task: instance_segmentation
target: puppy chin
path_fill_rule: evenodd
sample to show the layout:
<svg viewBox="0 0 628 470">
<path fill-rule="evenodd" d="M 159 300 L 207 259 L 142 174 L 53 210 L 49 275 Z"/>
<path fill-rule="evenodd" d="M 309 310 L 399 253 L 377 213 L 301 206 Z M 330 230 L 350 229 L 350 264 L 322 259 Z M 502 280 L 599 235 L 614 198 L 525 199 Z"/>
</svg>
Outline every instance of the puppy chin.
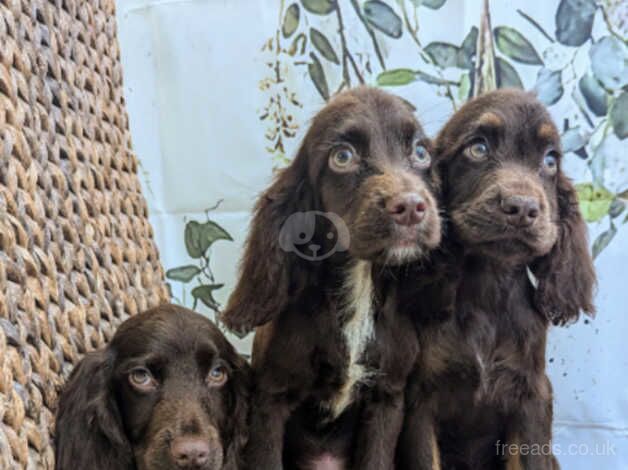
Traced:
<svg viewBox="0 0 628 470">
<path fill-rule="evenodd" d="M 385 260 L 384 264 L 389 265 L 401 265 L 415 261 L 424 256 L 424 250 L 418 244 L 412 245 L 407 245 L 401 244 L 399 245 L 393 246 L 387 249 L 385 255 Z"/>
</svg>

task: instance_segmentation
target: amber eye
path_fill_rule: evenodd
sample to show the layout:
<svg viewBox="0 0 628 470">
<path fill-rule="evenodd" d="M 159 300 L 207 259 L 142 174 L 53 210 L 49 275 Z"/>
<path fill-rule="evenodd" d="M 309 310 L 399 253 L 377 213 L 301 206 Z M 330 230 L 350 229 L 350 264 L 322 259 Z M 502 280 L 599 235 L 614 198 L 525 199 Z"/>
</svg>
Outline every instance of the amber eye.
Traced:
<svg viewBox="0 0 628 470">
<path fill-rule="evenodd" d="M 489 152 L 489 148 L 487 142 L 483 139 L 477 139 L 472 142 L 466 147 L 465 152 L 471 159 L 478 161 L 485 160 L 488 156 Z"/>
<path fill-rule="evenodd" d="M 415 164 L 421 168 L 426 168 L 430 165 L 431 161 L 431 156 L 429 152 L 425 146 L 419 142 L 415 142 L 414 147 L 414 151 L 413 160 Z"/>
<path fill-rule="evenodd" d="M 154 378 L 150 371 L 146 368 L 142 367 L 139 367 L 132 370 L 129 374 L 128 379 L 131 385 L 138 390 L 145 392 L 150 391 L 156 388 L 157 382 Z"/>
<path fill-rule="evenodd" d="M 215 387 L 222 386 L 227 381 L 228 377 L 228 373 L 226 368 L 222 365 L 218 365 L 212 367 L 209 372 L 207 378 L 208 385 L 211 387 Z"/>
<path fill-rule="evenodd" d="M 357 162 L 358 158 L 355 152 L 352 148 L 346 147 L 342 147 L 332 152 L 330 157 L 329 164 L 332 170 L 339 172 L 345 172 L 353 170 L 357 167 Z"/>
<path fill-rule="evenodd" d="M 552 150 L 547 153 L 544 158 L 543 162 L 543 166 L 544 170 L 547 174 L 551 175 L 555 174 L 558 168 L 558 153 Z"/>
</svg>

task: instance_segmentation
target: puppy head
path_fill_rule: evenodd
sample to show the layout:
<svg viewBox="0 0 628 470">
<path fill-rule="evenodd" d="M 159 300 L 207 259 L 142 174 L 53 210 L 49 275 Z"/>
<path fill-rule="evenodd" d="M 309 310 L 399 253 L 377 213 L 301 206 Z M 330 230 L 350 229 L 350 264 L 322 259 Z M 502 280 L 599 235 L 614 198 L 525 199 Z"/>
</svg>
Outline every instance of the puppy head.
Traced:
<svg viewBox="0 0 628 470">
<path fill-rule="evenodd" d="M 267 322 L 281 311 L 287 303 L 311 284 L 321 260 L 334 261 L 348 256 L 383 264 L 399 264 L 413 261 L 438 245 L 440 238 L 440 222 L 437 205 L 430 184 L 431 146 L 408 105 L 400 99 L 377 89 L 362 87 L 337 95 L 316 115 L 292 164 L 280 173 L 272 185 L 262 196 L 257 205 L 241 268 L 241 277 L 221 319 L 232 329 L 243 332 Z M 269 283 L 275 287 L 262 293 L 258 287 Z"/>
<path fill-rule="evenodd" d="M 214 324 L 202 316 L 177 306 L 164 306 L 133 317 L 122 324 L 107 349 L 89 356 L 78 366 L 61 398 L 57 428 L 60 468 L 74 468 L 75 462 L 88 462 L 98 457 L 104 468 L 116 461 L 112 455 L 130 454 L 127 458 L 138 469 L 152 469 L 211 470 L 236 467 L 246 435 L 246 417 L 248 405 L 248 366 L 227 341 Z"/>
<path fill-rule="evenodd" d="M 315 118 L 298 157 L 307 159 L 308 177 L 312 187 L 317 188 L 320 209 L 340 217 L 349 232 L 345 246 L 352 257 L 384 264 L 398 264 L 412 261 L 437 245 L 440 240 L 440 223 L 437 206 L 427 177 L 431 163 L 430 144 L 408 106 L 400 99 L 376 89 L 361 88 L 336 96 Z"/>
<path fill-rule="evenodd" d="M 474 99 L 461 108 L 444 127 L 437 140 L 437 170 L 443 182 L 444 201 L 450 214 L 454 234 L 469 252 L 497 259 L 500 263 L 531 266 L 541 282 L 536 295 L 539 306 L 552 320 L 561 323 L 577 316 L 580 309 L 592 312 L 591 296 L 595 280 L 591 259 L 588 253 L 586 227 L 579 212 L 575 190 L 562 171 L 562 158 L 559 134 L 546 109 L 531 94 L 514 90 L 499 90 Z"/>
</svg>

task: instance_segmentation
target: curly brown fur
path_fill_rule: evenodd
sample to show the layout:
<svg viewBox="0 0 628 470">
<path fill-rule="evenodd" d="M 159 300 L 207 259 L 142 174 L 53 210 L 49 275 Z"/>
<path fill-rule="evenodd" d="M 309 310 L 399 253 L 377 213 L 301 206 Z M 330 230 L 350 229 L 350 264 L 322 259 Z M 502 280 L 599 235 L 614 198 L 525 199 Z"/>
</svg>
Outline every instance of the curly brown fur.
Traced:
<svg viewBox="0 0 628 470">
<path fill-rule="evenodd" d="M 550 451 L 552 416 L 552 389 L 544 368 L 548 325 L 575 321 L 581 311 L 593 314 L 594 270 L 588 248 L 586 226 L 579 212 L 574 188 L 562 171 L 560 137 L 545 108 L 529 93 L 503 89 L 480 97 L 463 106 L 444 127 L 437 139 L 435 170 L 442 180 L 443 204 L 451 217 L 443 250 L 449 258 L 441 267 L 452 274 L 455 295 L 436 310 L 454 312 L 448 320 L 427 326 L 418 314 L 421 353 L 408 395 L 412 397 L 398 452 L 400 469 L 506 469 L 549 470 L 558 466 Z M 499 444 L 537 446 L 537 452 L 513 454 Z M 443 298 L 432 288 L 414 297 Z M 536 279 L 529 279 L 528 268 Z"/>
<path fill-rule="evenodd" d="M 105 349 L 88 354 L 75 368 L 60 398 L 56 426 L 56 468 L 60 470 L 88 469 L 212 470 L 241 468 L 241 455 L 247 439 L 247 421 L 250 381 L 250 368 L 213 323 L 203 316 L 175 305 L 164 305 L 130 318 L 121 325 L 111 342 Z"/>
</svg>

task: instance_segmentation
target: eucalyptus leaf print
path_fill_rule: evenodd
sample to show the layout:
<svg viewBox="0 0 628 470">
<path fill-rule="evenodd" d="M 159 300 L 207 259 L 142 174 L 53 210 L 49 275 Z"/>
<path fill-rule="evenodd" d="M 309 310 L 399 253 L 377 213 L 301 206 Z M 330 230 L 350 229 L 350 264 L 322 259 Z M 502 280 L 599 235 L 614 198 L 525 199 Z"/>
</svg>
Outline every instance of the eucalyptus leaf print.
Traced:
<svg viewBox="0 0 628 470">
<path fill-rule="evenodd" d="M 445 4 L 446 0 L 413 0 L 414 3 L 418 5 L 422 5 L 424 6 L 435 10 L 439 9 Z"/>
<path fill-rule="evenodd" d="M 300 0 L 304 8 L 311 13 L 319 15 L 326 15 L 332 12 L 335 8 L 335 4 L 336 0 Z"/>
<path fill-rule="evenodd" d="M 468 69 L 472 68 L 474 64 L 473 59 L 476 54 L 477 43 L 478 37 L 478 27 L 473 26 L 463 41 L 458 51 L 457 58 L 457 63 L 456 65 L 460 68 Z"/>
<path fill-rule="evenodd" d="M 415 81 L 416 79 L 416 74 L 413 70 L 409 69 L 395 69 L 382 72 L 377 78 L 377 84 L 380 86 L 401 86 L 406 85 Z"/>
<path fill-rule="evenodd" d="M 584 134 L 584 133 L 579 126 L 577 127 L 568 129 L 562 134 L 561 139 L 561 144 L 563 152 L 567 153 L 570 152 L 577 152 L 584 148 L 587 143 L 590 136 Z"/>
<path fill-rule="evenodd" d="M 369 24 L 386 35 L 393 38 L 399 38 L 402 36 L 403 26 L 401 19 L 389 5 L 379 0 L 370 0 L 364 3 L 363 8 L 364 16 Z"/>
<path fill-rule="evenodd" d="M 218 310 L 219 306 L 213 295 L 214 291 L 223 287 L 223 284 L 207 284 L 198 286 L 192 289 L 191 293 L 194 299 L 194 304 L 193 308 L 195 308 L 198 300 L 199 300 L 206 306 L 213 310 Z"/>
<path fill-rule="evenodd" d="M 555 17 L 556 29 L 556 39 L 562 44 L 577 47 L 583 45 L 586 41 L 590 39 L 596 10 L 596 2 L 593 0 L 561 0 Z"/>
<path fill-rule="evenodd" d="M 497 58 L 495 63 L 496 67 L 496 72 L 497 86 L 500 88 L 518 88 L 523 89 L 523 85 L 518 73 L 514 67 L 507 61 L 501 58 Z"/>
<path fill-rule="evenodd" d="M 562 80 L 562 75 L 561 71 L 552 71 L 542 67 L 539 71 L 536 84 L 534 90 L 537 94 L 538 99 L 543 103 L 550 106 L 558 102 L 563 95 L 564 91 Z"/>
<path fill-rule="evenodd" d="M 338 65 L 340 62 L 330 42 L 325 35 L 316 29 L 311 27 L 310 32 L 310 40 L 314 46 L 323 57 L 329 61 Z"/>
<path fill-rule="evenodd" d="M 608 94 L 595 77 L 590 74 L 584 74 L 579 81 L 579 89 L 583 96 L 588 108 L 597 116 L 605 116 L 608 111 Z"/>
<path fill-rule="evenodd" d="M 185 283 L 189 282 L 196 276 L 201 273 L 201 269 L 195 265 L 187 265 L 167 270 L 166 274 L 166 278 L 168 279 Z"/>
<path fill-rule="evenodd" d="M 596 239 L 593 244 L 592 251 L 593 259 L 597 258 L 600 253 L 606 248 L 617 234 L 617 229 L 615 225 L 611 222 L 611 227 L 607 230 L 600 234 Z"/>
<path fill-rule="evenodd" d="M 187 251 L 190 257 L 195 258 L 201 258 L 212 244 L 219 240 L 232 240 L 231 236 L 223 228 L 213 221 L 208 221 L 205 223 L 200 223 L 196 221 L 189 221 L 185 228 L 184 238 Z"/>
<path fill-rule="evenodd" d="M 613 194 L 603 187 L 597 187 L 590 183 L 576 184 L 576 188 L 580 204 L 580 208 L 584 218 L 588 222 L 596 222 L 600 220 L 609 213 L 612 202 L 614 198 Z"/>
<path fill-rule="evenodd" d="M 329 100 L 329 89 L 326 76 L 323 68 L 318 57 L 314 53 L 310 53 L 311 62 L 308 65 L 308 71 L 311 79 L 319 93 L 324 100 Z"/>
<path fill-rule="evenodd" d="M 628 92 L 623 91 L 614 102 L 610 114 L 610 119 L 614 131 L 617 137 L 622 140 L 628 137 Z"/>
<path fill-rule="evenodd" d="M 441 68 L 456 67 L 458 63 L 458 56 L 460 51 L 458 47 L 452 44 L 441 42 L 434 42 L 429 44 L 425 47 L 425 51 L 432 59 L 434 63 Z"/>
<path fill-rule="evenodd" d="M 288 7 L 285 14 L 282 29 L 282 33 L 285 38 L 289 38 L 295 32 L 299 25 L 300 11 L 298 4 L 293 4 Z"/>
<path fill-rule="evenodd" d="M 518 31 L 511 27 L 502 26 L 494 29 L 495 40 L 498 50 L 508 57 L 518 62 L 534 65 L 542 65 L 543 62 L 532 44 Z"/>
<path fill-rule="evenodd" d="M 594 43 L 589 52 L 593 73 L 606 89 L 613 90 L 617 90 L 622 88 L 628 84 L 628 46 L 617 38 L 613 36 L 606 36 Z"/>
</svg>

